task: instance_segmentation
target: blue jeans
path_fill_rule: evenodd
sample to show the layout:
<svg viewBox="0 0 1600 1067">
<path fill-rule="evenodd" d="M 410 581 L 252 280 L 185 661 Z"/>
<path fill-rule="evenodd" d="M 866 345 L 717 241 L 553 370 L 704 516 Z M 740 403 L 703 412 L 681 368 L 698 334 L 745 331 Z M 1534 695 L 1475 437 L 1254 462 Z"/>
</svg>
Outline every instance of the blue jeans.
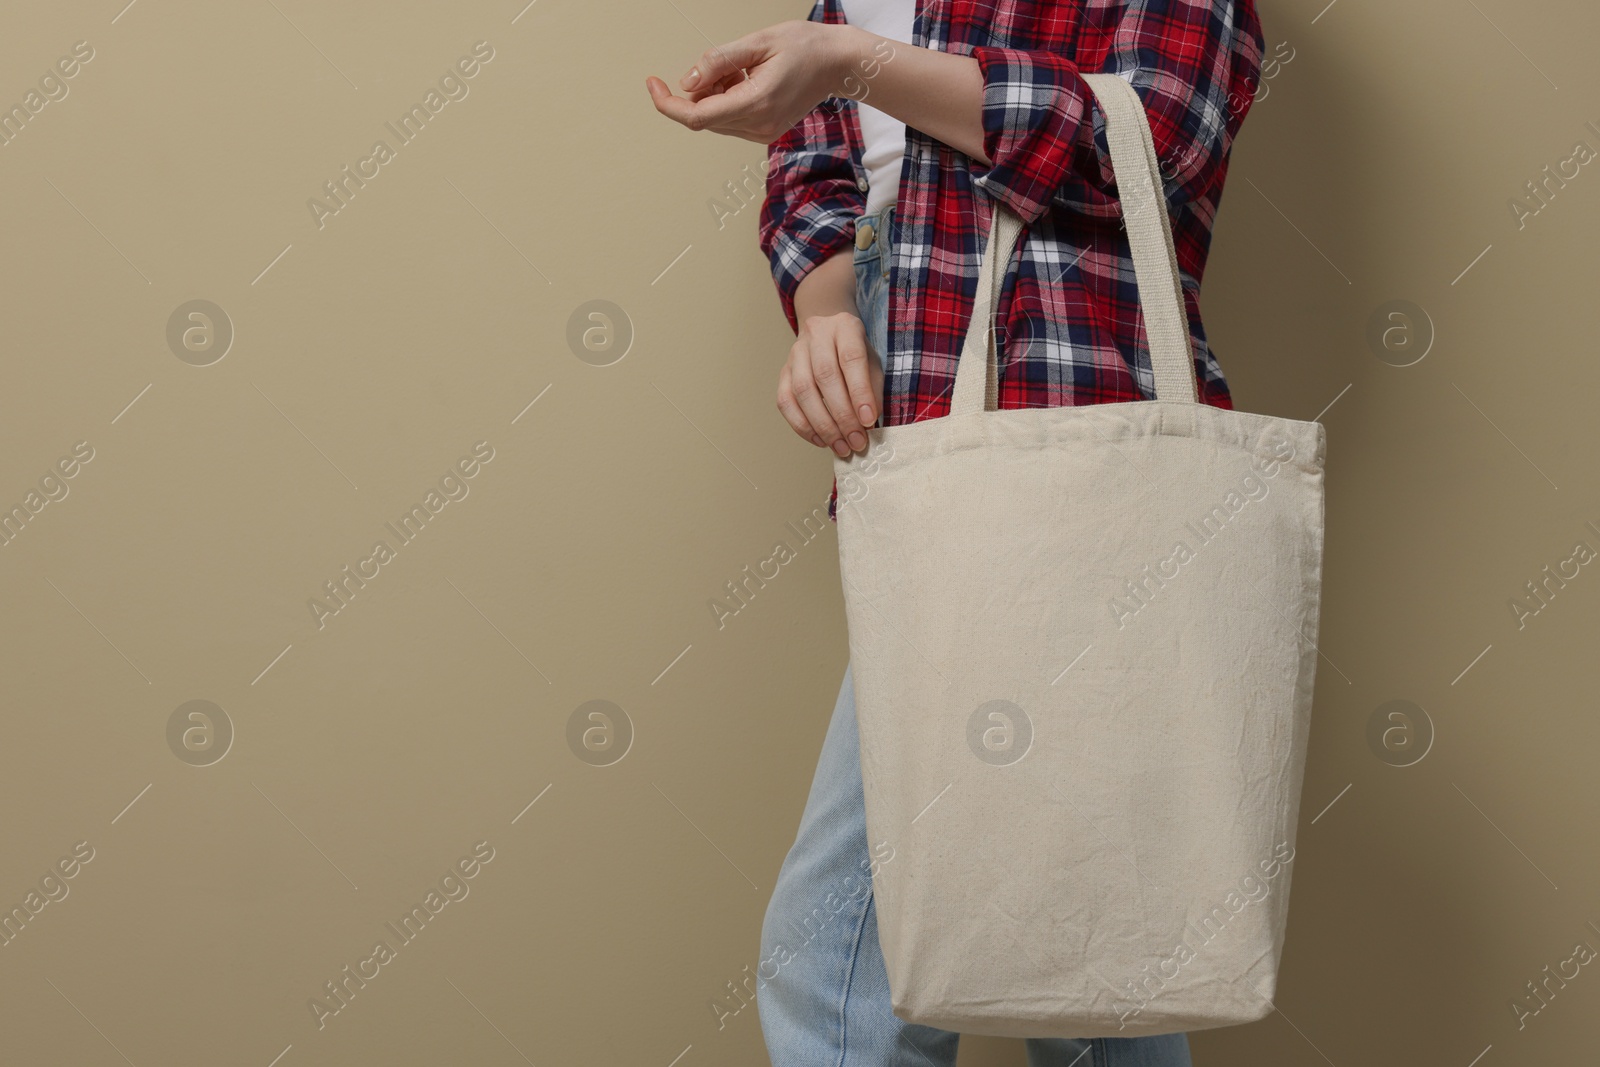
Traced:
<svg viewBox="0 0 1600 1067">
<path fill-rule="evenodd" d="M 795 841 L 783 863 L 764 918 L 756 994 L 762 1028 L 773 1067 L 954 1067 L 959 1034 L 902 1021 L 893 1015 L 885 965 L 880 949 L 870 878 L 873 860 L 867 835 L 852 677 L 847 665 Z M 1186 1036 L 1182 1033 L 1138 1038 L 1026 1039 L 1029 1067 L 1191 1067 Z M 886 330 L 886 229 L 893 211 L 891 204 L 870 221 L 881 238 L 855 253 L 857 300 L 875 350 L 881 353 Z"/>
</svg>

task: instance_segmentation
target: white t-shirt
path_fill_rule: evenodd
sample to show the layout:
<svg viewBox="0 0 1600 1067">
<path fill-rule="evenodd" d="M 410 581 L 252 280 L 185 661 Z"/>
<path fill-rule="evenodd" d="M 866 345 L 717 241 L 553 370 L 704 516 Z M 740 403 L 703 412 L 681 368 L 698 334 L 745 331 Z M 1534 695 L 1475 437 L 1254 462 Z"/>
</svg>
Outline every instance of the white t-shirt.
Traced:
<svg viewBox="0 0 1600 1067">
<path fill-rule="evenodd" d="M 869 214 L 896 201 L 905 145 L 905 127 L 903 123 L 867 103 L 858 103 L 858 116 L 864 143 L 863 165 L 867 172 L 869 185 L 866 209 Z M 847 22 L 890 40 L 911 44 L 916 0 L 840 0 Z M 865 84 L 867 101 L 871 99 L 871 82 L 858 71 L 853 73 L 857 83 Z"/>
</svg>

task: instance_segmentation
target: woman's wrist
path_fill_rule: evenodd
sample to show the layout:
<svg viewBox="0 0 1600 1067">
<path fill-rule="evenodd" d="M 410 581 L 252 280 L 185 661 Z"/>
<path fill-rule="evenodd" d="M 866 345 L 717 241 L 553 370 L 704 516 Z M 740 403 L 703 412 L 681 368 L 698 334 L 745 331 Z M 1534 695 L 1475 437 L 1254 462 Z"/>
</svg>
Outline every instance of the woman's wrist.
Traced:
<svg viewBox="0 0 1600 1067">
<path fill-rule="evenodd" d="M 816 37 L 814 57 L 818 71 L 818 80 L 827 94 L 823 99 L 833 96 L 846 96 L 849 91 L 847 80 L 854 70 L 863 48 L 863 38 L 872 36 L 855 25 L 811 22 L 802 20 L 799 24 Z"/>
<path fill-rule="evenodd" d="M 855 281 L 854 256 L 848 248 L 838 252 L 812 269 L 800 282 L 795 290 L 794 303 L 797 323 L 803 326 L 809 318 L 847 313 L 860 317 L 855 298 Z"/>
<path fill-rule="evenodd" d="M 825 46 L 828 83 L 836 95 L 872 104 L 879 110 L 965 154 L 984 167 L 993 165 L 985 153 L 983 116 L 986 89 L 977 59 L 898 42 L 848 24 L 816 25 L 835 32 Z"/>
<path fill-rule="evenodd" d="M 871 83 L 886 62 L 892 59 L 895 53 L 895 43 L 854 25 L 838 24 L 827 27 L 835 32 L 829 44 L 829 83 L 835 96 L 863 102 L 872 90 Z"/>
<path fill-rule="evenodd" d="M 831 27 L 837 31 L 833 47 L 833 59 L 832 72 L 836 80 L 841 82 L 856 71 L 861 61 L 869 57 L 873 46 L 880 38 L 856 25 L 839 24 Z"/>
</svg>

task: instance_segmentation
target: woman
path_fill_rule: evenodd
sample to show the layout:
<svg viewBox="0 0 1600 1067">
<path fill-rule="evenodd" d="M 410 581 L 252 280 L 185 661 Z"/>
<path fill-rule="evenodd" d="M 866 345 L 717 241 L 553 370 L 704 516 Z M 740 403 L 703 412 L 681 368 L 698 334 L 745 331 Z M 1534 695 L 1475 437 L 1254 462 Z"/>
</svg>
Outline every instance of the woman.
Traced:
<svg viewBox="0 0 1600 1067">
<path fill-rule="evenodd" d="M 646 86 L 660 112 L 688 127 L 768 143 L 771 166 L 759 234 L 796 341 L 779 376 L 777 407 L 799 436 L 844 456 L 867 445 L 863 429 L 941 417 L 947 412 L 995 199 L 1021 215 L 1026 228 L 998 305 L 998 408 L 1071 405 L 1154 398 L 1153 376 L 1101 113 L 1080 73 L 1111 71 L 1129 79 L 1145 107 L 1163 177 L 1202 402 L 1231 409 L 1229 389 L 1205 336 L 1197 297 L 1232 144 L 1256 88 L 1264 43 L 1253 0 L 1152 0 L 996 1 L 817 0 L 808 20 L 781 23 L 708 51 L 681 81 L 682 99 L 653 77 Z M 852 685 L 847 667 L 797 837 L 783 864 L 764 922 L 758 996 L 763 1029 L 775 1066 L 954 1065 L 958 1036 L 893 1017 L 868 876 L 886 857 L 867 841 Z M 1029 1039 L 1031 1067 L 1176 1067 L 1190 1063 L 1185 1035 L 1137 1038 Z"/>
</svg>

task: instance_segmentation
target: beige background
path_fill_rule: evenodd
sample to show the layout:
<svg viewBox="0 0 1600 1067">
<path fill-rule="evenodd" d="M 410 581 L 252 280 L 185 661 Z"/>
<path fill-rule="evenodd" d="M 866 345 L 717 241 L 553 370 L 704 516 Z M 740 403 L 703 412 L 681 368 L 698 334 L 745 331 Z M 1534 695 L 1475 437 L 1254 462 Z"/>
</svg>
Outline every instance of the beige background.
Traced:
<svg viewBox="0 0 1600 1067">
<path fill-rule="evenodd" d="M 718 1022 L 711 1005 L 757 961 L 760 918 L 797 822 L 847 653 L 831 527 L 719 631 L 707 603 L 827 497 L 830 462 L 781 423 L 772 394 L 789 338 L 755 234 L 757 207 L 728 197 L 762 146 L 683 130 L 654 114 L 641 82 L 649 72 L 674 80 L 706 46 L 807 10 L 806 3 L 410 4 L 98 2 L 9 6 L 0 17 L 0 104 L 15 104 L 80 39 L 95 55 L 1 152 L 0 504 L 18 504 L 80 440 L 95 455 L 1 552 L 5 743 L 0 764 L 0 905 L 9 912 L 81 841 L 94 856 L 0 953 L 0 1062 L 8 1064 L 747 1064 L 765 1061 L 754 1007 Z M 1238 140 L 1205 290 L 1206 321 L 1240 408 L 1326 422 L 1329 438 L 1326 587 L 1316 708 L 1278 1013 L 1256 1025 L 1194 1036 L 1196 1064 L 1577 1064 L 1592 1056 L 1600 980 L 1588 966 L 1519 1030 L 1510 1002 L 1581 941 L 1599 948 L 1594 692 L 1600 579 L 1589 565 L 1520 630 L 1508 602 L 1581 541 L 1600 549 L 1595 443 L 1599 168 L 1586 165 L 1520 230 L 1508 201 L 1582 142 L 1600 149 L 1599 9 L 1576 1 L 1268 2 L 1261 7 L 1268 45 L 1292 48 Z M 307 605 L 480 440 L 495 451 L 456 500 L 320 630 Z M 320 1030 L 308 1003 L 481 840 L 494 852 L 455 901 Z M 482 39 L 495 58 L 321 230 L 306 205 Z M 1437 735 L 1421 763 L 1392 767 L 1367 744 L 1367 720 L 1391 698 L 1424 707 Z M 1373 310 L 1395 298 L 1421 305 L 1437 333 L 1420 363 L 1390 366 L 1365 341 Z M 167 346 L 168 317 L 195 298 L 220 305 L 236 333 L 224 359 L 193 367 Z M 588 766 L 567 745 L 568 719 L 593 698 L 620 705 L 636 736 L 619 763 Z M 570 315 L 595 298 L 620 306 L 634 335 L 624 358 L 604 368 L 579 360 L 565 338 Z M 235 733 L 224 758 L 194 767 L 167 740 L 174 709 L 197 698 L 220 705 Z M 1019 1042 L 968 1039 L 962 1065 L 1022 1063 Z"/>
</svg>

